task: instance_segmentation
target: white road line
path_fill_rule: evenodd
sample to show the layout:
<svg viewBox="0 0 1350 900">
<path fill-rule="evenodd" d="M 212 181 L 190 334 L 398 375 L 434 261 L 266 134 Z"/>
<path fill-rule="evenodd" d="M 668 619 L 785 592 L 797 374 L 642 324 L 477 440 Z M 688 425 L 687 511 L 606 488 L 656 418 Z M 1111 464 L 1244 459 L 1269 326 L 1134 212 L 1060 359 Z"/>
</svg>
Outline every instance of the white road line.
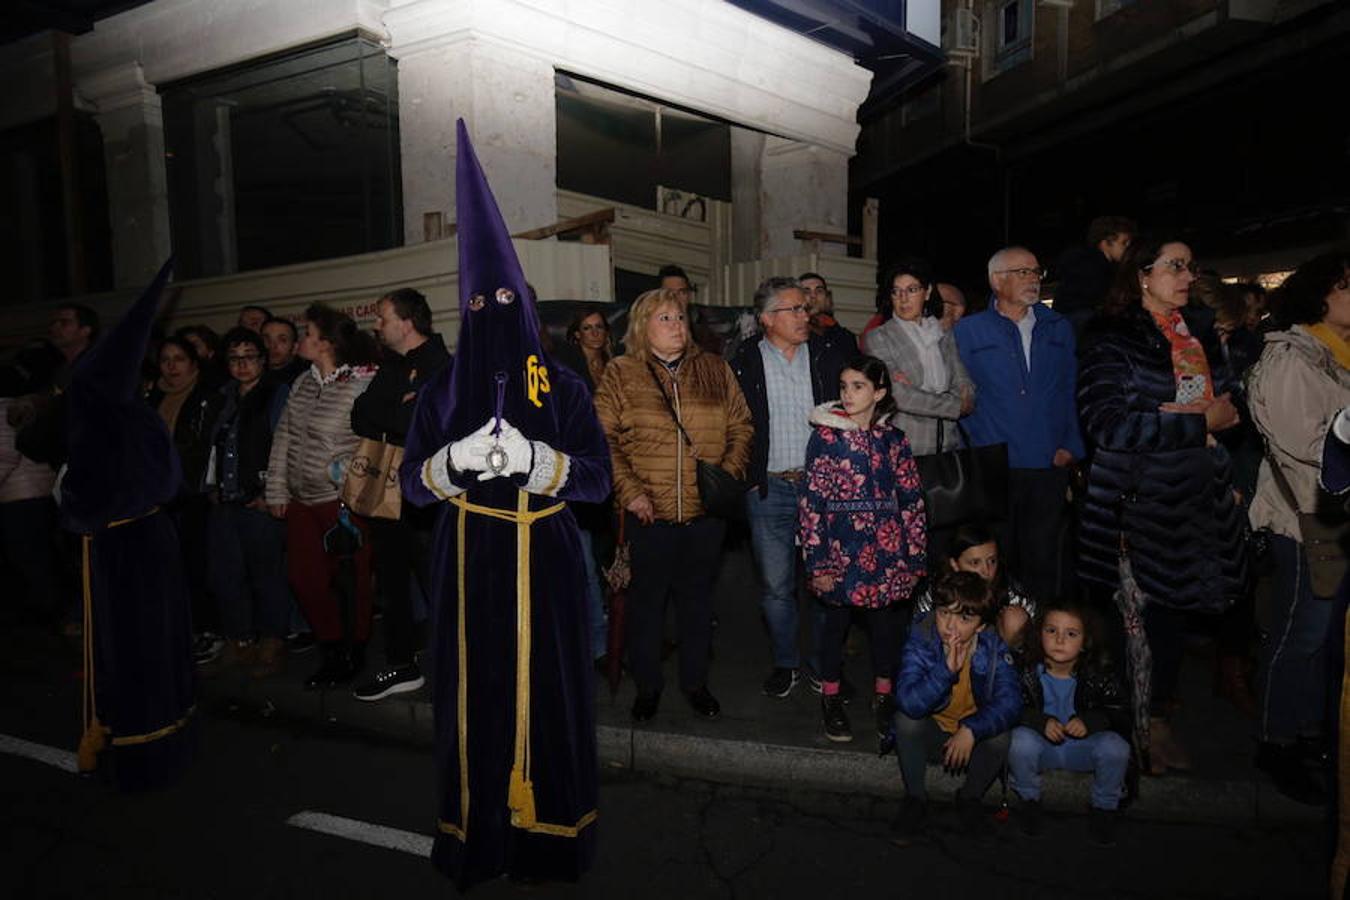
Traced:
<svg viewBox="0 0 1350 900">
<path fill-rule="evenodd" d="M 77 773 L 78 769 L 76 753 L 36 743 L 6 735 L 0 735 L 0 752 L 29 758 L 55 767 L 71 773 Z"/>
<path fill-rule="evenodd" d="M 320 812 L 305 810 L 286 819 L 286 824 L 301 828 L 429 858 L 434 840 L 428 836 L 353 819 Z"/>
</svg>

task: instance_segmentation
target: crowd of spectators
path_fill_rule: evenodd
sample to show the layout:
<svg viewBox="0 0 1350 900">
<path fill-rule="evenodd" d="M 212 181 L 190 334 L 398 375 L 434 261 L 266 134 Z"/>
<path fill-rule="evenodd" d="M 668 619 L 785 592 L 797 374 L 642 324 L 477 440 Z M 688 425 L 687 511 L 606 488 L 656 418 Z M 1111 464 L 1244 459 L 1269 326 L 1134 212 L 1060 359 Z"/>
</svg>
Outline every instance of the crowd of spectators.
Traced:
<svg viewBox="0 0 1350 900">
<path fill-rule="evenodd" d="M 821 695 L 821 728 L 832 741 L 853 739 L 840 656 L 850 624 L 868 633 L 874 680 L 868 695 L 881 751 L 896 748 L 907 797 L 896 828 L 912 836 L 927 819 L 923 769 L 930 759 L 968 773 L 957 797 L 965 826 L 980 829 L 979 799 L 1007 764 L 1025 831 L 1039 832 L 1040 771 L 1050 767 L 1093 771 L 1094 836 L 1108 842 L 1131 777 L 1193 766 L 1173 724 L 1186 634 L 1198 613 L 1217 621 L 1216 687 L 1254 719 L 1258 763 L 1291 798 L 1322 802 L 1328 753 L 1326 643 L 1342 627 L 1345 513 L 1319 482 L 1322 440 L 1350 404 L 1350 253 L 1327 253 L 1300 266 L 1268 300 L 1258 287 L 1223 283 L 1203 272 L 1183 240 L 1142 237 L 1127 219 L 1098 219 L 1055 283 L 1029 248 L 1003 247 L 988 260 L 989 302 L 980 310 L 920 259 L 902 260 L 881 272 L 874 315 L 857 337 L 835 318 L 829 285 L 819 273 L 767 278 L 751 298 L 759 331 L 722 358 L 690 339 L 690 279 L 674 266 L 632 304 L 621 344 L 602 308 L 581 308 L 550 355 L 586 381 L 612 452 L 613 503 L 580 508 L 593 655 L 602 662 L 609 646 L 601 571 L 622 543 L 631 563 L 623 659 L 638 688 L 631 718 L 645 723 L 660 712 L 667 601 L 674 605 L 679 689 L 699 716 L 720 715 L 710 676 L 713 582 L 729 528 L 749 531 L 766 632 L 764 695 L 783 699 L 804 682 Z M 247 305 L 224 338 L 199 325 L 157 338 L 142 375 L 145 398 L 172 436 L 183 474 L 170 509 L 181 538 L 200 665 L 270 677 L 317 643 L 309 689 L 349 686 L 364 701 L 422 688 L 420 623 L 435 600 L 426 572 L 435 514 L 406 504 L 392 519 L 356 516 L 340 497 L 361 440 L 403 446 L 421 387 L 453 362 L 421 293 L 404 287 L 378 299 L 374 336 L 337 309 L 314 303 L 295 322 Z M 0 534 L 23 614 L 77 631 L 75 537 L 57 528 L 64 447 L 63 386 L 99 331 L 94 310 L 68 303 L 54 311 L 47 343 L 21 352 L 0 371 Z M 1007 446 L 1007 517 L 930 530 L 916 458 L 997 444 Z M 704 509 L 698 466 L 712 464 L 746 486 L 743 526 Z M 384 622 L 383 666 L 365 667 L 378 591 Z"/>
</svg>

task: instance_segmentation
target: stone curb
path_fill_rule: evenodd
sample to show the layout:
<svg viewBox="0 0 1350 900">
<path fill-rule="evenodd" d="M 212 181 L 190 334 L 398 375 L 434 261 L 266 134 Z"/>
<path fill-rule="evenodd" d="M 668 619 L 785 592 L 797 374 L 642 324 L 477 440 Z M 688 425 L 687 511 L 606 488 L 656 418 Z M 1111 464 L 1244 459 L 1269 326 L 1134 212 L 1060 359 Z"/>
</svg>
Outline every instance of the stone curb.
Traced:
<svg viewBox="0 0 1350 900">
<path fill-rule="evenodd" d="M 859 793 L 898 801 L 902 792 L 895 756 L 880 758 L 856 745 L 853 749 L 800 746 L 659 730 L 653 728 L 599 724 L 596 731 L 600 765 L 639 773 L 678 776 L 732 784 L 809 789 L 837 793 Z M 200 680 L 200 692 L 216 701 L 248 705 L 262 710 L 275 709 L 291 716 L 342 725 L 423 747 L 433 741 L 432 704 L 421 694 L 370 703 L 354 700 L 347 691 L 305 692 L 300 685 L 279 679 L 255 682 L 242 675 L 227 674 Z M 1323 810 L 1293 803 L 1260 779 L 1220 780 L 1171 773 L 1165 777 L 1144 779 L 1140 796 L 1129 811 L 1132 816 L 1162 820 L 1229 823 L 1254 820 L 1308 824 L 1322 820 Z M 1045 778 L 1042 801 L 1046 808 L 1077 812 L 1087 809 L 1091 777 L 1085 774 L 1052 773 Z M 930 765 L 928 779 L 929 793 L 938 800 L 950 799 L 961 781 Z M 1003 794 L 996 782 L 985 801 L 996 804 Z"/>
</svg>

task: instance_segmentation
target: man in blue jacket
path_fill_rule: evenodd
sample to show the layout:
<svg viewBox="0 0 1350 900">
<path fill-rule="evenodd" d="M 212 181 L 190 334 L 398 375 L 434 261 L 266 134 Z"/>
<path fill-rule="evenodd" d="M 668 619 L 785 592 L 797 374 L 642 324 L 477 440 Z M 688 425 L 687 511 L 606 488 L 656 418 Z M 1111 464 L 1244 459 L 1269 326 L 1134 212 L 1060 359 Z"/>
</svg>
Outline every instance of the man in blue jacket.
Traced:
<svg viewBox="0 0 1350 900">
<path fill-rule="evenodd" d="M 954 330 L 960 356 L 977 388 L 976 409 L 961 422 L 973 447 L 1007 443 L 1010 469 L 1008 507 L 1003 549 L 1031 596 L 1046 599 L 1071 593 L 1070 570 L 1062 556 L 1070 468 L 1084 453 L 1076 412 L 1076 349 L 1073 329 L 1069 321 L 1040 302 L 1040 287 L 1044 272 L 1033 253 L 1023 247 L 1009 247 L 995 253 L 987 265 L 993 298 L 987 311 L 961 318 Z"/>
</svg>

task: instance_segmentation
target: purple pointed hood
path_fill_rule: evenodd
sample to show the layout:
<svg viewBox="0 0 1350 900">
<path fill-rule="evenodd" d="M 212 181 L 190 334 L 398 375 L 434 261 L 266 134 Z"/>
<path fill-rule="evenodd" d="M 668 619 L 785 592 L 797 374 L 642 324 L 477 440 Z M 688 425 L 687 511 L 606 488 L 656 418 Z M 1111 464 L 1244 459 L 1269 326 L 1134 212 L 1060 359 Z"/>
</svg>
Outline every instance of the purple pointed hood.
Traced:
<svg viewBox="0 0 1350 900">
<path fill-rule="evenodd" d="M 92 532 L 112 521 L 143 515 L 148 509 L 172 499 L 178 492 L 182 478 L 178 455 L 163 419 L 140 395 L 140 368 L 149 343 L 151 328 L 172 269 L 172 258 L 163 265 L 153 282 L 120 320 L 76 363 L 66 400 L 68 439 L 68 469 L 62 485 L 62 514 L 69 529 Z"/>
<path fill-rule="evenodd" d="M 498 412 L 528 438 L 556 445 L 559 431 L 557 407 L 551 390 L 552 364 L 543 350 L 536 307 L 506 227 L 461 119 L 457 124 L 456 195 L 460 328 L 450 386 L 452 410 L 449 434 L 458 437 L 469 434 Z"/>
</svg>

